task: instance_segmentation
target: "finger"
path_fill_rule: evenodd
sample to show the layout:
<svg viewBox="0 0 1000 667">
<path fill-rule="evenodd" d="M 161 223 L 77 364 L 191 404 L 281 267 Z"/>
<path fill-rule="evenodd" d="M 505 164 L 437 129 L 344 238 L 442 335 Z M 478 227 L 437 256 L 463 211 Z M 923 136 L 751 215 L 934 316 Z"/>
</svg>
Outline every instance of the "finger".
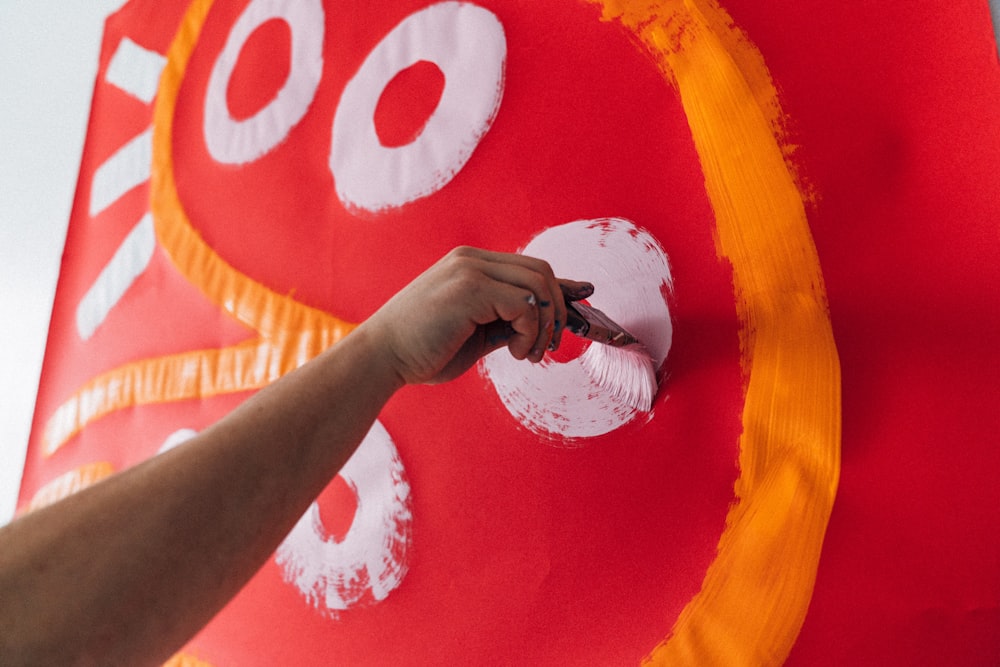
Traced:
<svg viewBox="0 0 1000 667">
<path fill-rule="evenodd" d="M 537 299 L 532 292 L 523 288 L 500 281 L 493 281 L 494 302 L 497 316 L 505 325 L 504 333 L 507 337 L 505 343 L 512 355 L 519 360 L 528 358 L 535 362 L 541 359 L 537 349 L 540 328 Z"/>
<path fill-rule="evenodd" d="M 561 291 L 566 301 L 573 302 L 586 299 L 593 295 L 595 289 L 593 284 L 585 281 L 574 281 L 560 278 L 559 283 Z"/>
<path fill-rule="evenodd" d="M 531 257 L 482 251 L 480 270 L 495 281 L 520 288 L 525 291 L 520 307 L 525 305 L 535 311 L 534 315 L 520 313 L 515 329 L 524 336 L 531 337 L 531 333 L 523 328 L 534 324 L 537 328 L 526 357 L 535 362 L 540 361 L 546 349 L 558 344 L 559 333 L 564 325 L 566 316 L 565 303 L 559 285 L 548 263 Z M 512 352 L 520 352 L 521 340 L 512 347 Z"/>
<path fill-rule="evenodd" d="M 594 285 L 588 282 L 559 279 L 558 281 L 564 308 L 566 304 L 585 299 L 591 296 L 594 291 Z M 556 326 L 556 336 L 550 345 L 550 351 L 556 351 L 560 345 L 563 331 L 566 327 L 567 319 L 562 319 L 562 326 Z M 568 315 L 564 314 L 564 318 L 568 318 Z"/>
<path fill-rule="evenodd" d="M 484 348 L 482 354 L 484 356 L 507 345 L 514 331 L 510 323 L 503 320 L 497 320 L 484 326 Z"/>
</svg>

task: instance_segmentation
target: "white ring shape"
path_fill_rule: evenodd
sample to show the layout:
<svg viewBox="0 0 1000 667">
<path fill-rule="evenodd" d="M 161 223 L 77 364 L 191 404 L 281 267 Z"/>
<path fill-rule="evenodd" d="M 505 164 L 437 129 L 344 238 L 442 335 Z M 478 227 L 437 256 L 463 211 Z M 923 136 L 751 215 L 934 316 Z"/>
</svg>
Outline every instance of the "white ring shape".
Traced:
<svg viewBox="0 0 1000 667">
<path fill-rule="evenodd" d="M 283 141 L 291 130 L 303 117 L 312 103 L 322 75 L 322 58 L 324 35 L 324 14 L 321 0 L 252 0 L 234 24 L 224 47 L 213 66 L 206 95 L 203 131 L 208 151 L 215 160 L 227 164 L 244 164 L 258 159 Z M 232 117 L 226 99 L 227 88 L 242 49 L 250 35 L 262 24 L 273 18 L 284 19 L 291 31 L 291 62 L 289 76 L 273 100 L 249 119 L 237 120 Z"/>
<path fill-rule="evenodd" d="M 368 600 L 381 601 L 400 584 L 408 568 L 408 554 L 412 539 L 412 514 L 409 485 L 394 443 L 381 423 L 376 422 L 354 454 L 341 470 L 340 475 L 357 496 L 357 509 L 347 534 L 341 542 L 326 536 L 318 504 L 314 502 L 276 551 L 276 561 L 282 570 L 285 581 L 296 587 L 304 598 L 324 615 L 335 619 L 342 612 Z"/>
<path fill-rule="evenodd" d="M 334 116 L 330 164 L 338 196 L 347 209 L 374 212 L 397 207 L 440 190 L 462 169 L 496 117 L 502 95 L 506 54 L 506 41 L 503 28 L 496 16 L 487 10 L 469 3 L 441 2 L 414 13 L 401 22 L 370 53 L 355 76 L 347 83 Z M 383 147 L 376 133 L 374 114 L 382 91 L 399 72 L 420 61 L 433 62 L 444 74 L 445 82 L 440 101 L 420 134 L 409 144 L 398 147 Z"/>
<path fill-rule="evenodd" d="M 545 230 L 533 239 L 521 252 L 549 261 L 556 275 L 591 281 L 596 289 L 589 302 L 639 338 L 643 342 L 658 368 L 667 357 L 672 342 L 672 323 L 665 295 L 673 289 L 667 256 L 656 239 L 650 234 L 624 218 L 575 221 Z M 562 364 L 547 358 L 540 364 L 516 361 L 505 348 L 498 350 L 481 361 L 481 371 L 492 383 L 510 414 L 529 430 L 564 446 L 579 446 L 577 439 L 603 435 L 633 420 L 640 412 L 597 382 L 587 370 L 588 356 L 595 357 L 595 342 L 577 358 Z M 601 363 L 598 357 L 589 361 Z"/>
</svg>

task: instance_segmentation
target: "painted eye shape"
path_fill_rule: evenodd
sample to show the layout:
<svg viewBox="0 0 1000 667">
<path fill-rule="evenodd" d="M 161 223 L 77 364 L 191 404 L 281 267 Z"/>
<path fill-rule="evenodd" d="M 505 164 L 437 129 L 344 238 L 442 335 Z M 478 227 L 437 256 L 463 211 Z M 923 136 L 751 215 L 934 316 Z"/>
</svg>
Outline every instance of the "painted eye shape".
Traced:
<svg viewBox="0 0 1000 667">
<path fill-rule="evenodd" d="M 286 581 L 298 589 L 301 595 L 324 615 L 334 617 L 340 612 L 361 604 L 363 599 L 383 600 L 401 583 L 408 569 L 408 548 L 411 542 L 412 514 L 409 485 L 394 442 L 380 422 L 376 422 L 337 477 L 357 498 L 355 513 L 344 536 L 339 538 L 331 536 L 320 511 L 319 503 L 314 501 L 276 551 L 276 560 Z M 194 429 L 181 429 L 168 436 L 160 448 L 159 453 L 168 451 L 197 435 Z"/>
<path fill-rule="evenodd" d="M 462 169 L 497 114 L 503 90 L 506 49 L 504 29 L 494 14 L 471 3 L 441 2 L 410 15 L 380 41 L 344 89 L 333 121 L 332 142 L 329 161 L 339 199 L 348 209 L 372 212 L 395 208 L 439 191 Z M 435 64 L 444 75 L 445 83 L 438 105 L 414 140 L 402 146 L 388 147 L 380 142 L 373 119 L 382 92 L 398 73 L 421 61 Z"/>
<path fill-rule="evenodd" d="M 393 440 L 380 422 L 376 422 L 359 447 L 341 470 L 339 476 L 357 497 L 357 508 L 346 534 L 341 540 L 329 535 L 321 517 L 319 504 L 314 501 L 278 549 L 274 557 L 286 582 L 297 588 L 301 595 L 323 615 L 334 618 L 341 612 L 370 600 L 381 601 L 400 584 L 408 569 L 408 552 L 412 539 L 412 513 L 409 484 Z"/>
<path fill-rule="evenodd" d="M 595 282 L 596 291 L 590 302 L 637 336 L 645 344 L 658 368 L 669 354 L 672 338 L 672 322 L 664 294 L 673 288 L 667 256 L 654 237 L 631 222 L 620 218 L 575 221 L 545 230 L 529 242 L 522 252 L 548 260 L 557 275 L 569 277 L 579 276 Z M 516 361 L 502 348 L 480 361 L 482 374 L 491 382 L 507 411 L 526 428 L 559 444 L 575 447 L 578 439 L 599 436 L 614 430 L 635 419 L 640 413 L 610 390 L 599 385 L 588 369 L 588 355 L 600 354 L 588 348 L 581 356 L 564 363 L 548 360 L 539 364 L 525 364 Z"/>
<path fill-rule="evenodd" d="M 322 518 L 318 500 L 314 501 L 276 551 L 275 558 L 286 582 L 296 588 L 305 600 L 325 616 L 335 618 L 341 612 L 363 604 L 365 600 L 383 601 L 402 581 L 408 570 L 408 553 L 412 538 L 412 512 L 409 484 L 395 444 L 383 425 L 377 421 L 337 477 L 356 498 L 356 507 L 345 536 L 334 537 Z M 162 453 L 174 448 L 197 435 L 196 430 L 184 428 L 169 435 L 158 450 Z"/>
<path fill-rule="evenodd" d="M 209 80 L 205 101 L 203 133 L 208 151 L 216 161 L 226 164 L 244 164 L 256 160 L 280 144 L 310 108 L 321 79 L 323 66 L 324 14 L 321 0 L 304 0 L 300 2 L 284 2 L 280 0 L 252 0 L 234 24 L 223 49 L 216 61 Z M 288 78 L 275 97 L 263 108 L 249 118 L 239 120 L 234 118 L 227 104 L 226 91 L 237 64 L 242 49 L 256 29 L 271 19 L 283 19 L 291 30 L 291 63 Z"/>
</svg>

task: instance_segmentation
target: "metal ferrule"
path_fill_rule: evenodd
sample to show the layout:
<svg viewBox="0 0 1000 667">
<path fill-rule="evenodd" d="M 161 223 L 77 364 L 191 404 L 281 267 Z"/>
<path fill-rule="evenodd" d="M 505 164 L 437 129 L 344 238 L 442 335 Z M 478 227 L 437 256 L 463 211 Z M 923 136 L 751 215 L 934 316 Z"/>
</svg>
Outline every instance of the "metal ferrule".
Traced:
<svg viewBox="0 0 1000 667">
<path fill-rule="evenodd" d="M 622 347 L 638 343 L 638 339 L 612 320 L 600 310 L 578 302 L 567 303 L 567 329 L 577 335 L 600 343 L 618 347 Z"/>
</svg>

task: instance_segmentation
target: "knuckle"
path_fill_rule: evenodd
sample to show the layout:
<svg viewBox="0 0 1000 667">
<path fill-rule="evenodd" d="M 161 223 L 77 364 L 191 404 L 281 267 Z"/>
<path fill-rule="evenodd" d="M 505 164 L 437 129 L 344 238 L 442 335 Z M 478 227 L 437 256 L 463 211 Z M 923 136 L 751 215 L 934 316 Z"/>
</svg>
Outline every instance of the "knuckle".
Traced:
<svg viewBox="0 0 1000 667">
<path fill-rule="evenodd" d="M 453 259 L 461 260 L 475 257 L 477 253 L 476 249 L 469 246 L 463 246 L 457 246 L 450 251 L 447 256 Z"/>
</svg>

